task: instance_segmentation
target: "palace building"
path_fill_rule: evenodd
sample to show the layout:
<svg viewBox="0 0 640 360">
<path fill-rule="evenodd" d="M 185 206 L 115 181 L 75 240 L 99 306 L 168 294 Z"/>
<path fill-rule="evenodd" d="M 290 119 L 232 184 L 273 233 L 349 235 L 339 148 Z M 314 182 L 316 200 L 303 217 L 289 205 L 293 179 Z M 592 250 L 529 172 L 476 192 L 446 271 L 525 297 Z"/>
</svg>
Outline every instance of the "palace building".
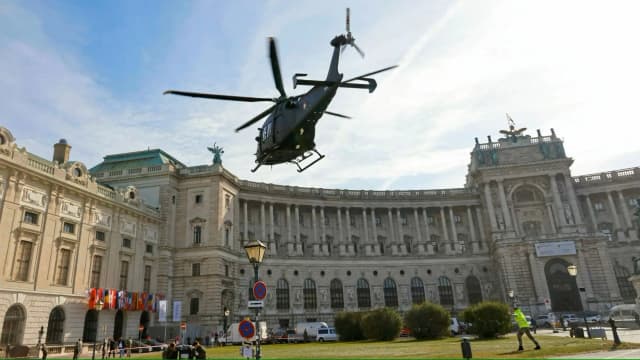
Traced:
<svg viewBox="0 0 640 360">
<path fill-rule="evenodd" d="M 187 166 L 160 149 L 110 155 L 92 168 L 70 160 L 70 145 L 63 140 L 54 145 L 52 162 L 20 148 L 8 129 L 0 127 L 0 247 L 5 255 L 0 262 L 0 344 L 36 344 L 42 326 L 42 340 L 52 345 L 105 337 L 176 336 L 181 322 L 188 324 L 184 337 L 203 337 L 254 313 L 246 304 L 252 297 L 253 270 L 242 247 L 253 239 L 262 240 L 268 247 L 259 275 L 269 288 L 261 316 L 269 328 L 292 327 L 299 321 L 332 321 L 339 311 L 362 311 L 387 306 L 402 312 L 423 300 L 439 303 L 454 313 L 483 300 L 516 301 L 531 315 L 550 312 L 605 311 L 614 304 L 634 303 L 637 295 L 629 279 L 639 246 L 636 198 L 640 198 L 640 167 L 586 175 L 571 175 L 572 159 L 565 154 L 563 141 L 554 134 L 533 136 L 511 132 L 496 141 L 474 142 L 464 188 L 378 191 L 312 188 L 252 182 L 238 178 L 220 164 Z M 169 303 L 165 322 L 157 310 L 158 299 Z M 567 266 L 576 265 L 577 276 L 569 275 Z M 512 289 L 515 298 L 506 297 Z"/>
</svg>

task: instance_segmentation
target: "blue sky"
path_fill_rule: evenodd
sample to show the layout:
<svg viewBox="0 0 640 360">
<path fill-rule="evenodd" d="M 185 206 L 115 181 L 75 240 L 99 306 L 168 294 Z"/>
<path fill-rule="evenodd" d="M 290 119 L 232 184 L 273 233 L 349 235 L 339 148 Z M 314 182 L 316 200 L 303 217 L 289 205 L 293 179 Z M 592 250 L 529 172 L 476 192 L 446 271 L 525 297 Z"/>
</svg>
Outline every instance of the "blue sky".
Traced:
<svg viewBox="0 0 640 360">
<path fill-rule="evenodd" d="M 638 135 L 638 85 L 640 81 L 640 50 L 636 44 L 640 26 L 634 17 L 640 6 L 638 2 L 496 1 L 91 1 L 2 1 L 0 9 L 0 124 L 10 129 L 21 146 L 48 159 L 55 141 L 65 137 L 73 147 L 71 157 L 92 167 L 108 154 L 159 147 L 191 166 L 210 163 L 212 157 L 206 148 L 215 142 L 224 147 L 223 165 L 242 179 L 275 183 L 331 188 L 388 189 L 462 187 L 475 137 L 498 136 L 498 130 L 506 127 L 506 111 L 533 136 L 537 128 L 547 135 L 552 126 L 564 140 L 568 155 L 576 159 L 572 169 L 575 175 L 636 166 L 640 151 Z M 344 8 L 352 8 L 351 30 L 367 56 L 363 60 L 350 48 L 341 59 L 340 69 L 347 78 L 398 63 L 398 69 L 376 76 L 379 86 L 374 94 L 355 90 L 340 90 L 329 110 L 354 116 L 351 120 L 324 116 L 317 127 L 316 144 L 327 157 L 301 175 L 290 165 L 267 167 L 251 173 L 258 124 L 237 134 L 233 130 L 269 105 L 162 96 L 166 88 L 263 97 L 276 96 L 267 55 L 266 37 L 275 35 L 287 94 L 300 93 L 292 89 L 291 76 L 300 71 L 315 79 L 325 76 L 331 52 L 330 39 L 344 30 Z"/>
</svg>

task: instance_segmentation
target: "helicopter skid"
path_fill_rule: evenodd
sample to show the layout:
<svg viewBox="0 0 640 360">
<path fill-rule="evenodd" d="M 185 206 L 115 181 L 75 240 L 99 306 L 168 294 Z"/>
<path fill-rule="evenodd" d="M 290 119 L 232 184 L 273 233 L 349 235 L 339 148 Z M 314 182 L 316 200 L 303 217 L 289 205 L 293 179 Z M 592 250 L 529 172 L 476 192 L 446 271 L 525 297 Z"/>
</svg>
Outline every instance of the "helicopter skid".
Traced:
<svg viewBox="0 0 640 360">
<path fill-rule="evenodd" d="M 316 163 L 321 160 L 326 156 L 321 154 L 315 149 L 312 149 L 312 151 L 308 152 L 293 160 L 289 161 L 290 162 L 294 164 L 298 167 L 297 172 L 301 173 L 302 172 Z M 303 168 L 301 165 L 305 160 L 315 155 L 314 154 L 314 153 L 318 156 L 311 162 L 307 164 Z"/>
</svg>

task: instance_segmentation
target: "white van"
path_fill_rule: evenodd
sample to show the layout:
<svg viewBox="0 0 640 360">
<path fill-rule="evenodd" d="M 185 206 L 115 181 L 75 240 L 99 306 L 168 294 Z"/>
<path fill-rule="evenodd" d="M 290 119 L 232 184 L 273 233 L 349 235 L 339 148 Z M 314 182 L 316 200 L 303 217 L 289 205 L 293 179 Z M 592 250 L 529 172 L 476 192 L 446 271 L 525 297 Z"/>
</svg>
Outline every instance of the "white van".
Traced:
<svg viewBox="0 0 640 360">
<path fill-rule="evenodd" d="M 316 341 L 320 342 L 331 341 L 337 341 L 338 337 L 335 328 L 331 327 L 327 328 L 320 328 L 317 330 Z"/>
<path fill-rule="evenodd" d="M 609 318 L 614 320 L 619 325 L 631 325 L 635 324 L 638 319 L 640 319 L 640 308 L 635 304 L 620 304 L 612 307 L 609 312 Z"/>
<path fill-rule="evenodd" d="M 318 329 L 323 328 L 330 328 L 326 322 L 301 322 L 296 324 L 295 330 L 297 335 L 304 336 L 305 329 L 309 339 L 314 339 L 318 333 Z"/>
</svg>

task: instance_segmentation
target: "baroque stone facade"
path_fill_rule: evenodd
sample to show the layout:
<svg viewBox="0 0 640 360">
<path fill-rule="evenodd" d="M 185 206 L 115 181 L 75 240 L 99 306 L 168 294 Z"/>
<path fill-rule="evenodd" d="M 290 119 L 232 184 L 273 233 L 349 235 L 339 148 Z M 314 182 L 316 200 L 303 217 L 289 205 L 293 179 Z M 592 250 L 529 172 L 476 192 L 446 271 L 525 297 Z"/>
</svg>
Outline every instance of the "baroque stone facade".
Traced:
<svg viewBox="0 0 640 360">
<path fill-rule="evenodd" d="M 389 306 L 405 312 L 413 303 L 425 300 L 441 303 L 454 313 L 479 300 L 507 300 L 507 292 L 513 289 L 516 301 L 532 315 L 554 311 L 604 311 L 615 303 L 634 302 L 636 294 L 628 279 L 639 244 L 635 200 L 640 197 L 640 169 L 636 168 L 572 177 L 570 169 L 573 160 L 565 155 L 563 143 L 552 131 L 551 135 L 534 137 L 515 135 L 481 144 L 477 139 L 473 148 L 465 187 L 452 189 L 380 191 L 309 188 L 242 181 L 219 164 L 187 167 L 160 149 L 105 156 L 104 161 L 91 169 L 85 185 L 65 175 L 58 188 L 95 187 L 83 195 L 96 203 L 89 206 L 82 196 L 65 198 L 56 209 L 75 219 L 89 212 L 95 224 L 117 230 L 118 236 L 133 236 L 143 241 L 157 240 L 158 251 L 153 255 L 153 286 L 170 301 L 167 327 L 171 336 L 177 333 L 178 322 L 173 322 L 171 305 L 178 300 L 183 305 L 180 320 L 188 323 L 186 337 L 203 336 L 222 329 L 225 308 L 230 311 L 228 325 L 254 312 L 247 308 L 253 274 L 242 247 L 251 240 L 260 239 L 269 247 L 259 273 L 270 289 L 260 318 L 267 320 L 269 328 L 294 326 L 298 321 L 332 321 L 335 314 L 341 310 L 355 311 Z M 20 225 L 5 225 L 7 211 L 23 200 L 33 207 L 44 206 L 52 195 L 50 188 L 23 184 L 23 198 L 16 198 L 18 176 L 14 159 L 0 148 L 3 200 L 0 224 L 14 230 Z M 9 282 L 14 259 L 5 260 L 2 287 L 10 283 L 7 293 L 16 293 L 22 283 Z M 78 280 L 76 296 L 90 286 L 85 277 Z M 105 282 L 118 276 L 116 262 L 105 276 Z M 165 326 L 153 315 L 156 334 L 162 335 Z M 577 265 L 578 275 L 574 279 L 566 272 L 569 264 Z M 21 166 L 42 178 L 42 169 Z M 31 154 L 14 149 L 8 154 L 17 153 L 28 159 Z M 4 200 L 11 191 L 14 206 Z M 104 191 L 111 191 L 114 196 L 105 200 Z M 55 165 L 56 172 L 72 168 Z M 123 255 L 121 250 L 112 250 L 116 258 Z M 0 318 L 7 307 L 0 303 Z M 114 208 L 127 214 L 114 216 Z M 118 246 L 109 242 L 105 251 Z M 143 204 L 155 210 L 142 211 Z"/>
</svg>

